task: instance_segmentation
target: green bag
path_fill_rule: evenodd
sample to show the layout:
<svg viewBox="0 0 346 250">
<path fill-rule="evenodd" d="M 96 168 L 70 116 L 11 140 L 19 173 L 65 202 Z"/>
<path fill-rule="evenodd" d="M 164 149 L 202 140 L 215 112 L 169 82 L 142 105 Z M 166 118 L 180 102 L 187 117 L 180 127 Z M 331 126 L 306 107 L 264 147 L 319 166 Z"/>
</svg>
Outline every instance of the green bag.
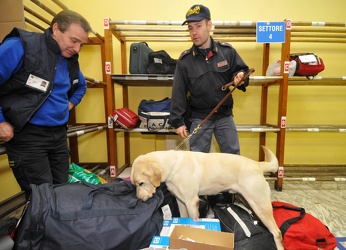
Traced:
<svg viewBox="0 0 346 250">
<path fill-rule="evenodd" d="M 104 179 L 98 176 L 94 173 L 81 167 L 74 163 L 71 163 L 69 167 L 69 169 L 68 174 L 69 172 L 68 181 L 69 183 L 80 182 L 85 182 L 96 185 L 100 184 L 104 184 L 108 182 L 104 180 Z"/>
</svg>

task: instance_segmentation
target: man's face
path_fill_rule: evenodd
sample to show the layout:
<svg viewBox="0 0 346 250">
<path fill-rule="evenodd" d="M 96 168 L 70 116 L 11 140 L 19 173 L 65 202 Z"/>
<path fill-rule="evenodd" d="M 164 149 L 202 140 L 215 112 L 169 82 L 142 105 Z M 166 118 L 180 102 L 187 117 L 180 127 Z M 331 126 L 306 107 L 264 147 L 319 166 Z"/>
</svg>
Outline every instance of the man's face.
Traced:
<svg viewBox="0 0 346 250">
<path fill-rule="evenodd" d="M 210 35 L 209 33 L 212 27 L 212 25 L 211 21 L 201 20 L 202 21 L 194 22 L 190 22 L 188 23 L 188 27 L 191 39 L 195 46 L 202 48 L 209 48 L 210 44 Z"/>
<path fill-rule="evenodd" d="M 68 29 L 64 32 L 60 31 L 57 23 L 55 23 L 52 28 L 53 32 L 53 39 L 55 39 L 59 46 L 63 56 L 66 58 L 69 58 L 78 53 L 86 42 L 87 42 L 88 36 L 88 35 L 79 24 L 73 23 L 70 25 Z"/>
</svg>

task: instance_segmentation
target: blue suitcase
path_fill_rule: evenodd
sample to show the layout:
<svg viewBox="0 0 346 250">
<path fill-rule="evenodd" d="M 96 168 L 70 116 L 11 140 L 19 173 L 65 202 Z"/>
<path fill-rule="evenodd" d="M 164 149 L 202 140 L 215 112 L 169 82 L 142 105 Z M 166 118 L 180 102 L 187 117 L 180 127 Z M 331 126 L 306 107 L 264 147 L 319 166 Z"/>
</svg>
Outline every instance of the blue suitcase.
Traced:
<svg viewBox="0 0 346 250">
<path fill-rule="evenodd" d="M 149 65 L 148 58 L 148 54 L 153 51 L 153 50 L 149 48 L 148 44 L 145 42 L 141 42 L 137 43 L 132 43 L 130 47 L 130 59 L 129 70 L 130 74 L 148 74 L 148 63 Z"/>
</svg>

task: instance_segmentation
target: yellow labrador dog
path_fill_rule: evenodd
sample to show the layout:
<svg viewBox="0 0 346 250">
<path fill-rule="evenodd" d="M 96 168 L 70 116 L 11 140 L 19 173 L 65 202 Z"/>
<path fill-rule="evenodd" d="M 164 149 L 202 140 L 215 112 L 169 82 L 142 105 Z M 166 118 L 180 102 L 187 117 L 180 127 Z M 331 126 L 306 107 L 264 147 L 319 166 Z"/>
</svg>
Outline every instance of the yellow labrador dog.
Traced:
<svg viewBox="0 0 346 250">
<path fill-rule="evenodd" d="M 270 196 L 270 188 L 263 174 L 265 172 L 276 172 L 278 168 L 278 162 L 276 157 L 267 147 L 263 146 L 262 147 L 268 159 L 268 162 L 258 162 L 242 156 L 232 154 L 218 153 L 206 153 L 186 151 L 156 151 L 137 157 L 133 162 L 131 174 L 131 182 L 135 185 L 138 199 L 145 201 L 153 196 L 161 182 L 165 182 L 169 191 L 177 198 L 180 213 L 181 217 L 186 217 L 199 218 L 199 195 L 213 195 L 225 191 L 232 193 L 240 193 L 245 199 L 255 213 L 262 222 L 274 236 L 275 242 L 278 250 L 283 250 L 282 237 L 274 219 Z"/>
</svg>

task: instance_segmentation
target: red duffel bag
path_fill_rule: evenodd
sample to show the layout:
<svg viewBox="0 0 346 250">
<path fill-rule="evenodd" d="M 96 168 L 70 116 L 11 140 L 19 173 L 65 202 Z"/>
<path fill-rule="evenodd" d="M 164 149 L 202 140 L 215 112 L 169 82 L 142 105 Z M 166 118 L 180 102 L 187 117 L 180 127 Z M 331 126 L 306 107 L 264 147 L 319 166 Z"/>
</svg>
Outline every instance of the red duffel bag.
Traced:
<svg viewBox="0 0 346 250">
<path fill-rule="evenodd" d="M 319 249 L 328 250 L 334 250 L 337 244 L 335 236 L 331 233 L 327 227 L 318 219 L 310 214 L 306 213 L 304 208 L 298 207 L 288 203 L 274 201 L 273 203 L 272 201 L 274 217 L 279 228 L 282 233 L 284 245 L 285 250 L 315 250 Z"/>
<path fill-rule="evenodd" d="M 138 126 L 139 124 L 139 119 L 138 115 L 131 110 L 126 107 L 122 107 L 124 108 L 115 109 L 112 113 L 111 118 L 112 116 L 113 121 L 120 125 L 121 127 L 125 129 L 130 130 Z"/>
</svg>

